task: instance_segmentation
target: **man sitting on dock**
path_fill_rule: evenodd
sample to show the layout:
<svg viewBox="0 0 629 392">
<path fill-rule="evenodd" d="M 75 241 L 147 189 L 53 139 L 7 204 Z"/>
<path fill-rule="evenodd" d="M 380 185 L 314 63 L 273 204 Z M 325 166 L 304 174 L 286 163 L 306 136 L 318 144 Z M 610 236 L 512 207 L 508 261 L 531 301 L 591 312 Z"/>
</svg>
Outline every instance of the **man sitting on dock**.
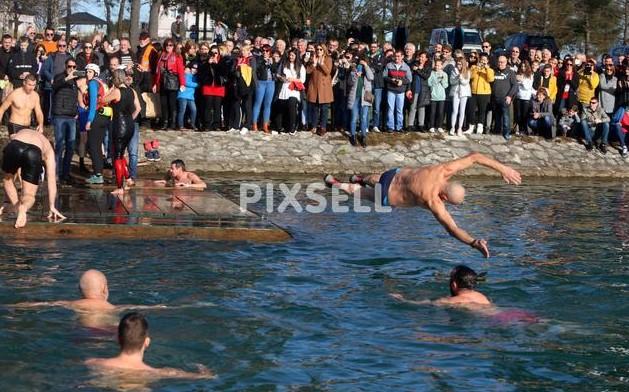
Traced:
<svg viewBox="0 0 629 392">
<path fill-rule="evenodd" d="M 158 180 L 154 181 L 154 184 L 162 186 L 186 187 L 190 188 L 203 189 L 207 187 L 206 183 L 197 175 L 194 172 L 186 171 L 185 162 L 179 158 L 171 162 L 171 166 L 164 180 Z"/>
<path fill-rule="evenodd" d="M 125 315 L 121 320 L 118 327 L 118 342 L 120 346 L 120 352 L 117 357 L 109 358 L 91 358 L 85 361 L 85 364 L 102 371 L 107 370 L 125 371 L 129 375 L 132 370 L 135 377 L 139 371 L 148 378 L 209 379 L 215 378 L 215 375 L 203 365 L 197 365 L 198 372 L 189 372 L 178 369 L 170 368 L 154 368 L 144 363 L 143 359 L 145 350 L 150 346 L 150 338 L 148 334 L 148 323 L 141 313 L 132 312 Z"/>
<path fill-rule="evenodd" d="M 446 208 L 444 202 L 458 205 L 464 201 L 465 189 L 459 182 L 449 182 L 451 177 L 475 164 L 479 164 L 499 172 L 507 183 L 516 184 L 521 184 L 521 176 L 516 170 L 478 152 L 473 152 L 465 157 L 445 163 L 415 168 L 408 167 L 389 170 L 382 174 L 374 174 L 364 177 L 352 176 L 349 183 L 342 183 L 329 174 L 324 179 L 326 185 L 336 187 L 349 194 L 358 193 L 361 198 L 374 201 L 376 196 L 376 186 L 380 187 L 380 201 L 382 206 L 405 207 L 411 207 L 418 206 L 430 210 L 436 219 L 445 227 L 449 234 L 464 243 L 480 251 L 485 257 L 489 257 L 489 251 L 487 241 L 482 239 L 475 239 L 464 230 L 458 227 Z"/>
<path fill-rule="evenodd" d="M 25 226 L 27 222 L 27 213 L 34 204 L 37 190 L 42 172 L 42 165 L 45 165 L 48 190 L 49 212 L 48 219 L 56 222 L 66 218 L 55 207 L 57 191 L 56 178 L 56 161 L 54 149 L 47 138 L 40 132 L 30 129 L 22 129 L 11 136 L 11 140 L 3 149 L 2 169 L 5 173 L 4 178 L 4 186 L 5 192 L 11 204 L 17 208 L 17 217 L 14 228 L 20 228 Z M 14 182 L 14 176 L 20 171 L 22 182 L 21 197 L 18 198 L 18 192 Z M 4 207 L 0 207 L 0 215 L 2 212 Z"/>
</svg>

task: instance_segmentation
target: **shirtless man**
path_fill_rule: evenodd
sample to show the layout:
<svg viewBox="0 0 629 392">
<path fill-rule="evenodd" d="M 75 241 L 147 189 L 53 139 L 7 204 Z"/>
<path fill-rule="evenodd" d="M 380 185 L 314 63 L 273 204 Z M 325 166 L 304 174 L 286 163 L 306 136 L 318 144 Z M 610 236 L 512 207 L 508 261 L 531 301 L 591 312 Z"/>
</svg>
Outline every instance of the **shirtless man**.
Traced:
<svg viewBox="0 0 629 392">
<path fill-rule="evenodd" d="M 452 269 L 450 273 L 450 280 L 449 284 L 451 296 L 442 298 L 432 301 L 428 300 L 418 301 L 413 301 L 405 299 L 401 294 L 391 294 L 392 297 L 398 300 L 415 304 L 431 304 L 441 306 L 455 306 L 464 307 L 473 310 L 491 310 L 492 304 L 486 296 L 475 290 L 479 276 L 475 271 L 468 267 L 463 265 L 459 265 Z"/>
<path fill-rule="evenodd" d="M 42 170 L 42 165 L 45 165 L 47 179 L 49 206 L 48 220 L 57 222 L 66 218 L 55 207 L 55 203 L 57 191 L 56 180 L 55 153 L 48 139 L 40 132 L 29 129 L 23 129 L 11 136 L 11 141 L 3 148 L 2 169 L 5 173 L 3 180 L 5 192 L 11 204 L 17 208 L 17 217 L 14 228 L 20 228 L 25 226 L 27 222 L 27 212 L 33 206 Z M 14 175 L 21 169 L 22 182 L 21 197 L 18 199 L 18 194 L 14 181 Z M 0 207 L 0 215 L 4 208 Z"/>
<path fill-rule="evenodd" d="M 191 379 L 211 379 L 216 377 L 206 366 L 197 365 L 199 371 L 195 373 L 171 368 L 154 368 L 144 363 L 143 359 L 145 350 L 150 346 L 150 338 L 148 335 L 148 323 L 141 313 L 132 312 L 125 315 L 121 320 L 118 327 L 118 341 L 121 350 L 117 357 L 109 358 L 91 358 L 86 360 L 85 364 L 99 370 L 104 370 L 133 371 L 136 375 L 139 371 L 148 378 L 168 378 Z"/>
<path fill-rule="evenodd" d="M 44 116 L 41 108 L 39 95 L 35 90 L 37 82 L 36 75 L 29 74 L 24 77 L 24 82 L 23 86 L 14 90 L 6 99 L 0 107 L 0 120 L 4 115 L 5 111 L 10 107 L 11 111 L 9 122 L 7 126 L 9 135 L 15 134 L 22 129 L 31 127 L 32 114 L 34 110 L 38 125 L 36 129 L 43 134 L 44 127 Z"/>
<path fill-rule="evenodd" d="M 485 257 L 489 257 L 489 251 L 487 241 L 480 239 L 475 239 L 464 230 L 458 227 L 446 208 L 444 202 L 458 205 L 464 201 L 465 189 L 459 182 L 449 182 L 450 178 L 459 172 L 475 164 L 479 164 L 499 172 L 508 184 L 521 184 L 521 176 L 517 171 L 495 160 L 475 152 L 462 158 L 450 162 L 417 168 L 400 168 L 389 170 L 381 175 L 375 174 L 364 177 L 352 176 L 349 183 L 342 183 L 329 174 L 323 179 L 328 186 L 334 186 L 349 194 L 359 192 L 360 197 L 374 202 L 376 195 L 376 189 L 372 188 L 379 184 L 381 193 L 379 195 L 383 206 L 404 207 L 412 207 L 417 206 L 430 210 L 438 221 L 442 224 L 449 234 L 464 243 L 480 251 Z"/>
<path fill-rule="evenodd" d="M 172 181 L 175 187 L 186 187 L 200 189 L 204 189 L 208 186 L 199 176 L 192 172 L 186 171 L 185 164 L 183 160 L 178 159 L 171 162 L 171 166 L 168 172 L 165 180 L 157 180 L 153 182 L 156 185 L 166 186 Z"/>
</svg>

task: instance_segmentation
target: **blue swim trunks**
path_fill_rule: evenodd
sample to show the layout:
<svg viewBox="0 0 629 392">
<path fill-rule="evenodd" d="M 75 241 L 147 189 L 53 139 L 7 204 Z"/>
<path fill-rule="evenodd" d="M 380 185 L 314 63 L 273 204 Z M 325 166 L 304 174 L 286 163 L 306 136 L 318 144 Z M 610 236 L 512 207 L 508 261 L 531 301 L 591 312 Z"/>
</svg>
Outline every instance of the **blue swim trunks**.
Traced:
<svg viewBox="0 0 629 392">
<path fill-rule="evenodd" d="M 382 206 L 389 206 L 388 193 L 391 184 L 395 176 L 400 170 L 400 168 L 395 168 L 385 172 L 380 176 L 379 183 L 381 186 L 381 193 L 382 191 L 381 198 Z"/>
</svg>

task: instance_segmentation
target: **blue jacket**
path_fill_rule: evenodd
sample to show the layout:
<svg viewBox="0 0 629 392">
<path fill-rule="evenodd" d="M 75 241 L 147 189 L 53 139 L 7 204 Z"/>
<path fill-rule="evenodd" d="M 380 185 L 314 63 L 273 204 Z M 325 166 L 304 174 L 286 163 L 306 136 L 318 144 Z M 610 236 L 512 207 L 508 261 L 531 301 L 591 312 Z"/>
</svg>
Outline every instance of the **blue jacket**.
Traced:
<svg viewBox="0 0 629 392">
<path fill-rule="evenodd" d="M 185 73 L 185 87 L 186 87 L 184 91 L 179 91 L 176 99 L 195 100 L 195 89 L 197 88 L 198 84 L 196 80 L 196 76 L 192 75 L 192 73 Z"/>
</svg>

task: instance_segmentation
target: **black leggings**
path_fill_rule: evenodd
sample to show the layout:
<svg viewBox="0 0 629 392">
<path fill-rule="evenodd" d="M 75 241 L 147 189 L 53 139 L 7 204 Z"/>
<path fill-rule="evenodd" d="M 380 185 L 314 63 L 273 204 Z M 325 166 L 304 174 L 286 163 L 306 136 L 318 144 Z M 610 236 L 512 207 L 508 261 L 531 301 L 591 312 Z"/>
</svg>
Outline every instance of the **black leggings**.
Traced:
<svg viewBox="0 0 629 392">
<path fill-rule="evenodd" d="M 515 121 L 518 125 L 518 131 L 522 134 L 528 134 L 528 121 L 529 115 L 530 101 L 522 99 L 516 99 L 516 106 L 514 107 L 514 111 L 517 116 Z"/>
<path fill-rule="evenodd" d="M 287 100 L 277 100 L 279 106 L 278 108 L 276 120 L 278 125 L 278 130 L 284 124 L 286 120 L 283 115 L 288 112 L 288 122 L 285 129 L 287 132 L 291 132 L 296 131 L 297 125 L 297 115 L 298 103 L 297 98 L 291 97 Z"/>
<path fill-rule="evenodd" d="M 119 159 L 124 157 L 124 153 L 127 148 L 130 141 L 133 136 L 135 129 L 135 127 L 132 116 L 126 115 L 122 115 L 113 120 L 113 138 L 114 158 Z"/>
<path fill-rule="evenodd" d="M 491 95 L 472 95 L 472 105 L 474 110 L 477 111 L 476 124 L 481 124 L 484 126 L 486 125 L 485 123 L 487 114 L 487 110 L 489 107 Z"/>
<path fill-rule="evenodd" d="M 172 128 L 176 122 L 177 106 L 177 98 L 178 90 L 166 90 L 162 88 L 160 91 L 161 121 L 162 125 Z"/>
<path fill-rule="evenodd" d="M 430 108 L 430 120 L 431 128 L 442 128 L 443 124 L 444 115 L 445 107 L 445 101 L 431 101 Z"/>
<path fill-rule="evenodd" d="M 221 127 L 221 117 L 222 97 L 218 96 L 204 96 L 203 120 L 204 126 L 210 129 L 217 129 Z"/>
<path fill-rule="evenodd" d="M 91 128 L 88 132 L 88 145 L 89 151 L 92 161 L 93 173 L 98 175 L 102 174 L 103 168 L 103 156 L 102 147 L 104 139 L 110 123 L 110 118 L 96 113 L 94 120 L 91 124 Z"/>
</svg>

